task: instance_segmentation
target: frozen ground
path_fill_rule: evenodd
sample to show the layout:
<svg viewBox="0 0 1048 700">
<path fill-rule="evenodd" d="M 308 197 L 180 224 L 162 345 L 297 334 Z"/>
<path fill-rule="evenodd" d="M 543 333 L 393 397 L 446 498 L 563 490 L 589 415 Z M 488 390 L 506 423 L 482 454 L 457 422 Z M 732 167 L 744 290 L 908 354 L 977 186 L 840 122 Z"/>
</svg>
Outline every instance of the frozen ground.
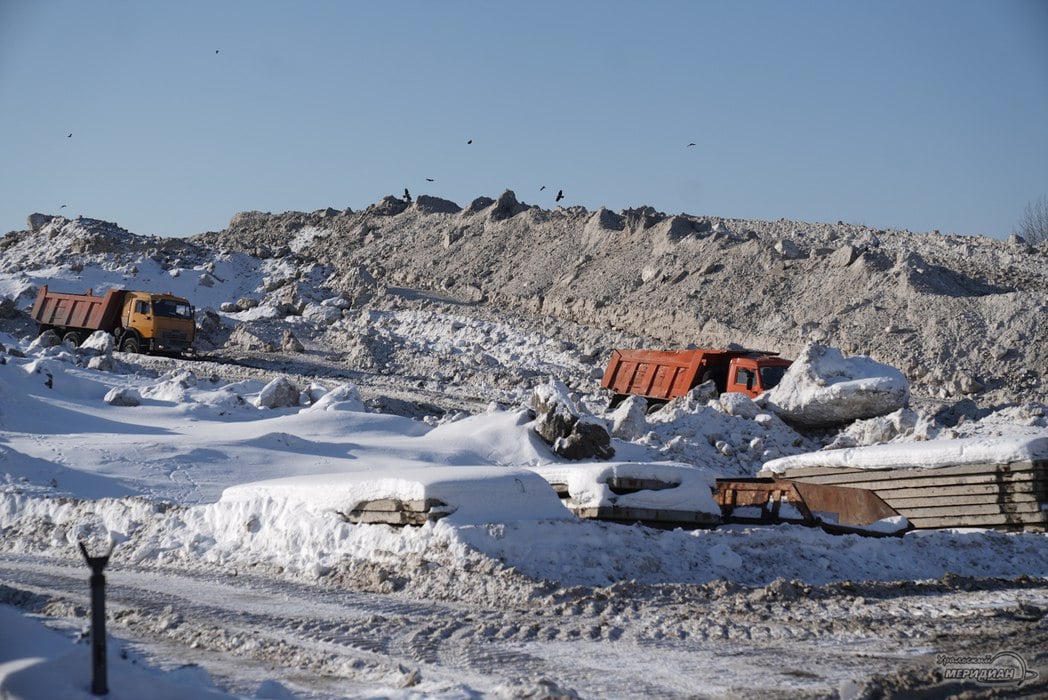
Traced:
<svg viewBox="0 0 1048 700">
<path fill-rule="evenodd" d="M 0 683 L 9 697 L 89 697 L 86 626 L 89 573 L 75 546 L 82 540 L 95 552 L 116 544 L 108 570 L 111 698 L 141 697 L 144 685 L 178 698 L 212 693 L 248 697 L 877 697 L 935 686 L 935 695 L 964 690 L 979 695 L 1048 692 L 1048 537 L 1041 533 L 923 532 L 888 538 L 840 536 L 794 526 L 667 530 L 576 520 L 542 479 L 557 473 L 595 501 L 610 497 L 601 479 L 616 468 L 682 475 L 679 488 L 649 496 L 707 508 L 711 478 L 753 474 L 767 461 L 833 444 L 844 448 L 884 441 L 902 445 L 937 437 L 1030 439 L 1047 433 L 1044 405 L 1020 401 L 976 409 L 938 404 L 925 393 L 901 410 L 831 429 L 799 433 L 758 401 L 688 397 L 654 412 L 613 413 L 597 387 L 603 347 L 629 337 L 551 317 L 520 316 L 409 287 L 339 286 L 302 261 L 217 251 L 197 260 L 165 258 L 158 243 L 67 222 L 40 235 L 35 248 L 10 240 L 3 249 L 0 291 L 23 310 L 43 281 L 72 291 L 109 284 L 176 291 L 214 314 L 198 318 L 212 342 L 207 357 L 192 362 L 112 353 L 98 339 L 79 349 L 34 344 L 32 326 L 16 313 L 6 320 L 0 379 L 0 614 L 6 631 L 0 644 Z M 577 404 L 613 429 L 614 462 L 568 463 L 531 430 L 530 393 L 552 378 L 565 383 Z M 1007 688 L 945 681 L 940 657 L 1017 652 L 1039 678 Z M 418 528 L 349 524 L 344 517 L 360 498 L 438 499 L 449 515 Z M 277 384 L 290 380 L 295 400 L 273 404 Z M 292 253 L 313 240 L 288 237 Z M 288 331 L 302 343 L 300 352 L 286 342 Z M 104 246 L 110 235 L 132 244 Z"/>
</svg>

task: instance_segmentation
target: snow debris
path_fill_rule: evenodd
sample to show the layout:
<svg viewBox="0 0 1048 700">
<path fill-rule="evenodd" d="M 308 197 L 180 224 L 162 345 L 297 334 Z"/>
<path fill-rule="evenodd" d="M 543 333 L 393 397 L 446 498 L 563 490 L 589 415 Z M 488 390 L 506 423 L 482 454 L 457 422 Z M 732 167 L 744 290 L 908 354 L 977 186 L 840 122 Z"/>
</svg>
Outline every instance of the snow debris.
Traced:
<svg viewBox="0 0 1048 700">
<path fill-rule="evenodd" d="M 108 405 L 129 407 L 140 406 L 142 397 L 137 388 L 131 387 L 115 387 L 106 393 L 104 400 Z"/>
<path fill-rule="evenodd" d="M 842 430 L 825 449 L 836 449 L 869 445 L 905 440 L 909 441 L 926 440 L 934 437 L 937 429 L 932 420 L 928 416 L 908 408 L 902 408 L 886 415 L 855 421 Z"/>
<path fill-rule="evenodd" d="M 257 399 L 256 405 L 261 408 L 267 408 L 271 409 L 291 407 L 299 405 L 301 392 L 288 377 L 281 376 L 268 383 L 262 390 Z"/>
<path fill-rule="evenodd" d="M 329 391 L 323 391 L 321 395 L 314 399 L 304 411 L 352 411 L 363 412 L 367 410 L 361 398 L 359 391 L 354 385 L 340 384 Z"/>
<path fill-rule="evenodd" d="M 864 356 L 844 357 L 839 350 L 812 342 L 793 362 L 778 385 L 761 396 L 763 401 L 779 415 L 791 423 L 808 427 L 819 427 L 841 425 L 856 420 L 883 415 L 904 407 L 909 399 L 908 383 L 900 371 Z"/>
<path fill-rule="evenodd" d="M 616 438 L 631 441 L 638 439 L 648 431 L 648 425 L 646 420 L 647 402 L 643 397 L 635 396 L 628 396 L 612 411 L 609 417 L 611 424 L 611 435 Z"/>
<path fill-rule="evenodd" d="M 568 394 L 567 387 L 556 379 L 534 389 L 532 405 L 537 414 L 534 426 L 535 430 L 553 449 L 555 453 L 568 459 L 578 460 L 593 457 L 608 459 L 615 453 L 610 444 L 610 436 L 602 420 L 582 412 Z"/>
</svg>

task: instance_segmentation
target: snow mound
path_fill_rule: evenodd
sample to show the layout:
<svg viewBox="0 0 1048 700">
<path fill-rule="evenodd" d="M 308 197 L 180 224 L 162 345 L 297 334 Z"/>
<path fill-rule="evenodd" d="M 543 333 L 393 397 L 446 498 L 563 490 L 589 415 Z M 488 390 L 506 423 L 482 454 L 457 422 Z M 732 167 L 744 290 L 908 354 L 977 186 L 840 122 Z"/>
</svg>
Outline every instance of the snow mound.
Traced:
<svg viewBox="0 0 1048 700">
<path fill-rule="evenodd" d="M 791 423 L 806 427 L 825 427 L 845 424 L 856 420 L 884 415 L 905 407 L 909 398 L 909 386 L 903 374 L 897 369 L 875 361 L 867 356 L 856 356 L 845 358 L 838 349 L 813 343 L 808 345 L 787 371 L 781 382 L 774 388 L 763 395 L 764 401 L 781 417 Z"/>
<path fill-rule="evenodd" d="M 638 463 L 624 462 L 606 462 L 585 464 L 549 464 L 531 468 L 550 483 L 565 484 L 575 505 L 586 508 L 612 506 L 632 508 L 678 510 L 720 515 L 720 509 L 712 497 L 712 486 L 716 478 L 710 471 L 679 463 L 659 462 Z M 638 485 L 640 490 L 619 491 L 611 482 Z"/>
<path fill-rule="evenodd" d="M 399 468 L 394 475 L 387 476 L 371 473 L 324 474 L 251 483 L 226 488 L 219 504 L 260 503 L 272 511 L 272 503 L 279 503 L 279 510 L 293 520 L 304 512 L 313 513 L 347 514 L 360 504 L 373 501 L 390 500 L 406 502 L 440 502 L 440 512 L 447 513 L 447 521 L 456 525 L 481 524 L 522 520 L 560 520 L 572 517 L 564 508 L 548 483 L 532 471 L 502 467 L 478 466 Z"/>
</svg>

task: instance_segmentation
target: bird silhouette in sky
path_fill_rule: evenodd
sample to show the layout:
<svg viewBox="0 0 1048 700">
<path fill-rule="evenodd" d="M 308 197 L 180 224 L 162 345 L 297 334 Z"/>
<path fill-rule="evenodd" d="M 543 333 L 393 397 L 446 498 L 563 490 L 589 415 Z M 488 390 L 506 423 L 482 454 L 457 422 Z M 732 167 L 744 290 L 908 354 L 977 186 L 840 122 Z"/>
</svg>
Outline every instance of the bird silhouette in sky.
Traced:
<svg viewBox="0 0 1048 700">
<path fill-rule="evenodd" d="M 557 195 L 555 199 L 558 202 L 563 199 L 564 195 L 563 194 L 563 190 L 559 190 Z"/>
<path fill-rule="evenodd" d="M 60 206 L 60 210 L 61 209 L 67 208 L 65 207 L 68 205 L 64 204 Z"/>
<path fill-rule="evenodd" d="M 424 179 L 428 182 L 432 182 L 435 180 L 432 178 L 426 178 Z"/>
<path fill-rule="evenodd" d="M 541 186 L 539 191 L 543 191 L 546 187 L 544 184 L 543 186 Z"/>
<path fill-rule="evenodd" d="M 219 51 L 217 48 L 215 51 L 215 54 L 218 54 L 219 52 Z"/>
<path fill-rule="evenodd" d="M 467 142 L 467 144 L 472 144 L 473 142 L 473 140 L 472 139 L 468 139 Z"/>
<path fill-rule="evenodd" d="M 688 144 L 687 143 L 687 147 L 691 147 L 696 145 L 697 144 L 693 142 Z"/>
<path fill-rule="evenodd" d="M 69 133 L 67 137 L 67 138 L 71 138 L 73 134 L 71 133 Z"/>
<path fill-rule="evenodd" d="M 411 196 L 408 189 L 409 188 L 405 188 L 404 193 L 404 198 L 406 202 L 411 203 Z"/>
</svg>

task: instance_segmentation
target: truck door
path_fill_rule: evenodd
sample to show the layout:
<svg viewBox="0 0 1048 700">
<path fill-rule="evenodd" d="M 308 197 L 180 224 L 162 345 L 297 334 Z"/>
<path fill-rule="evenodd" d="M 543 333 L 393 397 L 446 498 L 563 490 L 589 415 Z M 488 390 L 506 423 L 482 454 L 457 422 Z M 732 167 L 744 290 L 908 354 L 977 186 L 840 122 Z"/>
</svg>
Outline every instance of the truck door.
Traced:
<svg viewBox="0 0 1048 700">
<path fill-rule="evenodd" d="M 754 398 L 761 393 L 761 389 L 758 378 L 756 364 L 748 358 L 737 358 L 731 361 L 728 384 L 726 392 L 742 393 Z"/>
<path fill-rule="evenodd" d="M 756 373 L 753 369 L 744 367 L 736 367 L 733 382 L 733 386 L 729 388 L 729 391 L 734 391 L 748 394 L 755 395 L 754 387 L 756 382 Z"/>
<path fill-rule="evenodd" d="M 126 312 L 124 322 L 125 328 L 136 330 L 142 336 L 147 338 L 152 337 L 151 329 L 153 325 L 151 304 L 148 299 L 136 298 L 131 298 L 126 305 Z"/>
</svg>

